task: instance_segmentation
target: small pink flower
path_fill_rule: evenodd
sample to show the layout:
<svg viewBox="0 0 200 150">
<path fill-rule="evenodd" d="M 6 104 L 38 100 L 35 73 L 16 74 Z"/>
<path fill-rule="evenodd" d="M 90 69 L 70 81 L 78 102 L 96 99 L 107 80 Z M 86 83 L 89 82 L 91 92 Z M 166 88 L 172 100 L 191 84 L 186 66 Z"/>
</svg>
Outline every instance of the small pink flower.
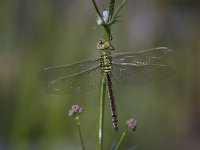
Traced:
<svg viewBox="0 0 200 150">
<path fill-rule="evenodd" d="M 70 109 L 69 110 L 69 116 L 71 117 L 75 117 L 81 115 L 84 111 L 84 110 L 81 106 L 77 105 L 72 105 Z"/>
<path fill-rule="evenodd" d="M 126 123 L 129 129 L 135 131 L 137 126 L 137 120 L 136 120 L 133 118 L 132 118 L 128 120 L 127 119 Z"/>
</svg>

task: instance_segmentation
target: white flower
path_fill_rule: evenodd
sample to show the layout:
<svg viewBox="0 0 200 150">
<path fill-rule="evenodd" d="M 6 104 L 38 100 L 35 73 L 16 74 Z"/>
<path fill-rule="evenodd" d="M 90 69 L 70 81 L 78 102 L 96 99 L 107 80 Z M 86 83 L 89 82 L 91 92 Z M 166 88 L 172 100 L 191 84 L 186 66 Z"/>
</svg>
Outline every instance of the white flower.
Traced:
<svg viewBox="0 0 200 150">
<path fill-rule="evenodd" d="M 102 20 L 98 15 L 96 20 L 98 25 L 101 25 L 103 21 Z"/>
<path fill-rule="evenodd" d="M 104 10 L 103 13 L 103 20 L 102 20 L 100 16 L 97 16 L 97 20 L 96 18 L 97 22 L 97 24 L 100 25 L 104 22 L 103 21 L 104 20 L 105 23 L 108 23 L 109 12 L 106 10 Z"/>
<path fill-rule="evenodd" d="M 109 22 L 108 21 L 109 13 L 107 10 L 104 10 L 103 13 L 103 18 L 105 23 Z"/>
</svg>

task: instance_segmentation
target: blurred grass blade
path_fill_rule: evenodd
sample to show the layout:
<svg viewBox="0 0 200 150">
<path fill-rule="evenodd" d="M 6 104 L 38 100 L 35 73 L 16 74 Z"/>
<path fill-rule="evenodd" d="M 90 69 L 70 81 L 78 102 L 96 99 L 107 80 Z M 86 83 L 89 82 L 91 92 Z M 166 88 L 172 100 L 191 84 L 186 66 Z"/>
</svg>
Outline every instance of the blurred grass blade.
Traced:
<svg viewBox="0 0 200 150">
<path fill-rule="evenodd" d="M 126 4 L 127 0 L 123 0 L 122 2 L 114 13 L 112 19 L 115 19 L 118 15 L 120 11 L 124 6 Z"/>
<path fill-rule="evenodd" d="M 103 18 L 100 12 L 95 0 L 92 0 L 93 4 L 98 15 L 102 20 L 103 22 Z"/>
<path fill-rule="evenodd" d="M 118 150 L 119 148 L 119 147 L 126 136 L 127 135 L 127 131 L 124 131 L 121 136 L 119 140 L 114 148 L 114 150 Z"/>
<path fill-rule="evenodd" d="M 106 90 L 106 86 L 105 75 L 103 72 L 101 75 L 101 79 L 100 83 L 101 82 L 99 102 L 99 106 L 98 119 L 97 117 L 98 121 L 98 126 L 97 126 L 98 128 L 96 140 L 96 150 L 102 150 L 103 148 L 103 139 L 104 123 L 104 108 L 105 104 Z"/>
<path fill-rule="evenodd" d="M 112 18 L 114 11 L 115 0 L 110 0 L 109 9 L 109 21 L 113 20 L 112 19 Z"/>
</svg>

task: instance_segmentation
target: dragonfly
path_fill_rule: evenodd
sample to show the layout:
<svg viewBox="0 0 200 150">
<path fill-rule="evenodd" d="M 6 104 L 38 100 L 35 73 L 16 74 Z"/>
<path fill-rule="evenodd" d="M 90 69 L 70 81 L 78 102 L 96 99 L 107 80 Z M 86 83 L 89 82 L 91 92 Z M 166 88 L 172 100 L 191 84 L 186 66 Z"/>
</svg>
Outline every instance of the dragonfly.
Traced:
<svg viewBox="0 0 200 150">
<path fill-rule="evenodd" d="M 112 47 L 111 43 L 101 40 L 97 44 L 97 49 L 100 50 L 100 58 L 94 59 L 88 59 L 68 65 L 55 66 L 46 68 L 40 71 L 38 75 L 39 79 L 40 79 L 46 82 L 47 87 L 46 89 L 48 93 L 69 93 L 79 91 L 86 91 L 93 88 L 98 87 L 100 83 L 100 78 L 101 74 L 105 74 L 105 77 L 107 90 L 111 112 L 112 123 L 115 130 L 118 131 L 119 126 L 114 94 L 113 93 L 113 82 L 120 84 L 141 85 L 153 82 L 167 77 L 174 73 L 174 68 L 160 63 L 174 53 L 174 51 L 166 47 L 159 47 L 142 51 L 136 52 L 116 53 L 118 54 L 111 55 Z"/>
</svg>

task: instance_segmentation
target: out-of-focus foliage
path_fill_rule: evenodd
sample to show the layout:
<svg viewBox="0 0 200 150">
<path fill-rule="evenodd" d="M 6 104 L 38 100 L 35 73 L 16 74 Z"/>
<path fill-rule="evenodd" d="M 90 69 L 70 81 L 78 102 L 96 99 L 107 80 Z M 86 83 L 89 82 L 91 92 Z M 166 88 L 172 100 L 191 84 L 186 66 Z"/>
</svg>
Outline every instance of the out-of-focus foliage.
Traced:
<svg viewBox="0 0 200 150">
<path fill-rule="evenodd" d="M 86 112 L 81 116 L 83 133 L 86 143 L 87 149 L 94 149 L 96 120 L 97 115 L 96 111 L 98 103 L 98 89 L 88 93 L 84 96 L 64 95 L 50 95 L 44 92 L 43 84 L 37 80 L 36 75 L 39 70 L 46 67 L 55 65 L 68 64 L 90 57 L 98 57 L 99 52 L 96 49 L 96 43 L 102 36 L 102 30 L 95 25 L 95 19 L 96 15 L 91 1 L 73 0 L 39 1 L 39 0 L 0 0 L 0 149 L 5 150 L 9 149 L 14 150 L 46 150 L 80 149 L 79 140 L 74 121 L 68 117 L 68 109 L 72 104 L 77 103 L 83 105 Z M 200 2 L 196 0 L 129 0 L 122 12 L 121 22 L 115 25 L 113 29 L 113 44 L 116 50 L 113 52 L 138 51 L 150 48 L 162 46 L 166 46 L 176 51 L 176 54 L 164 63 L 172 65 L 176 70 L 176 74 L 168 79 L 152 84 L 137 87 L 114 85 L 120 124 L 119 134 L 126 126 L 125 121 L 132 116 L 138 120 L 138 124 L 137 131 L 133 135 L 129 135 L 122 145 L 121 149 L 131 148 L 133 145 L 141 150 L 196 150 L 200 149 L 200 69 Z M 106 130 L 105 139 L 105 149 L 109 149 L 111 145 L 119 136 L 112 127 L 109 107 L 107 102 L 106 107 L 106 115 L 105 126 Z M 98 0 L 99 4 L 102 5 L 102 9 L 107 6 L 106 1 Z"/>
</svg>

